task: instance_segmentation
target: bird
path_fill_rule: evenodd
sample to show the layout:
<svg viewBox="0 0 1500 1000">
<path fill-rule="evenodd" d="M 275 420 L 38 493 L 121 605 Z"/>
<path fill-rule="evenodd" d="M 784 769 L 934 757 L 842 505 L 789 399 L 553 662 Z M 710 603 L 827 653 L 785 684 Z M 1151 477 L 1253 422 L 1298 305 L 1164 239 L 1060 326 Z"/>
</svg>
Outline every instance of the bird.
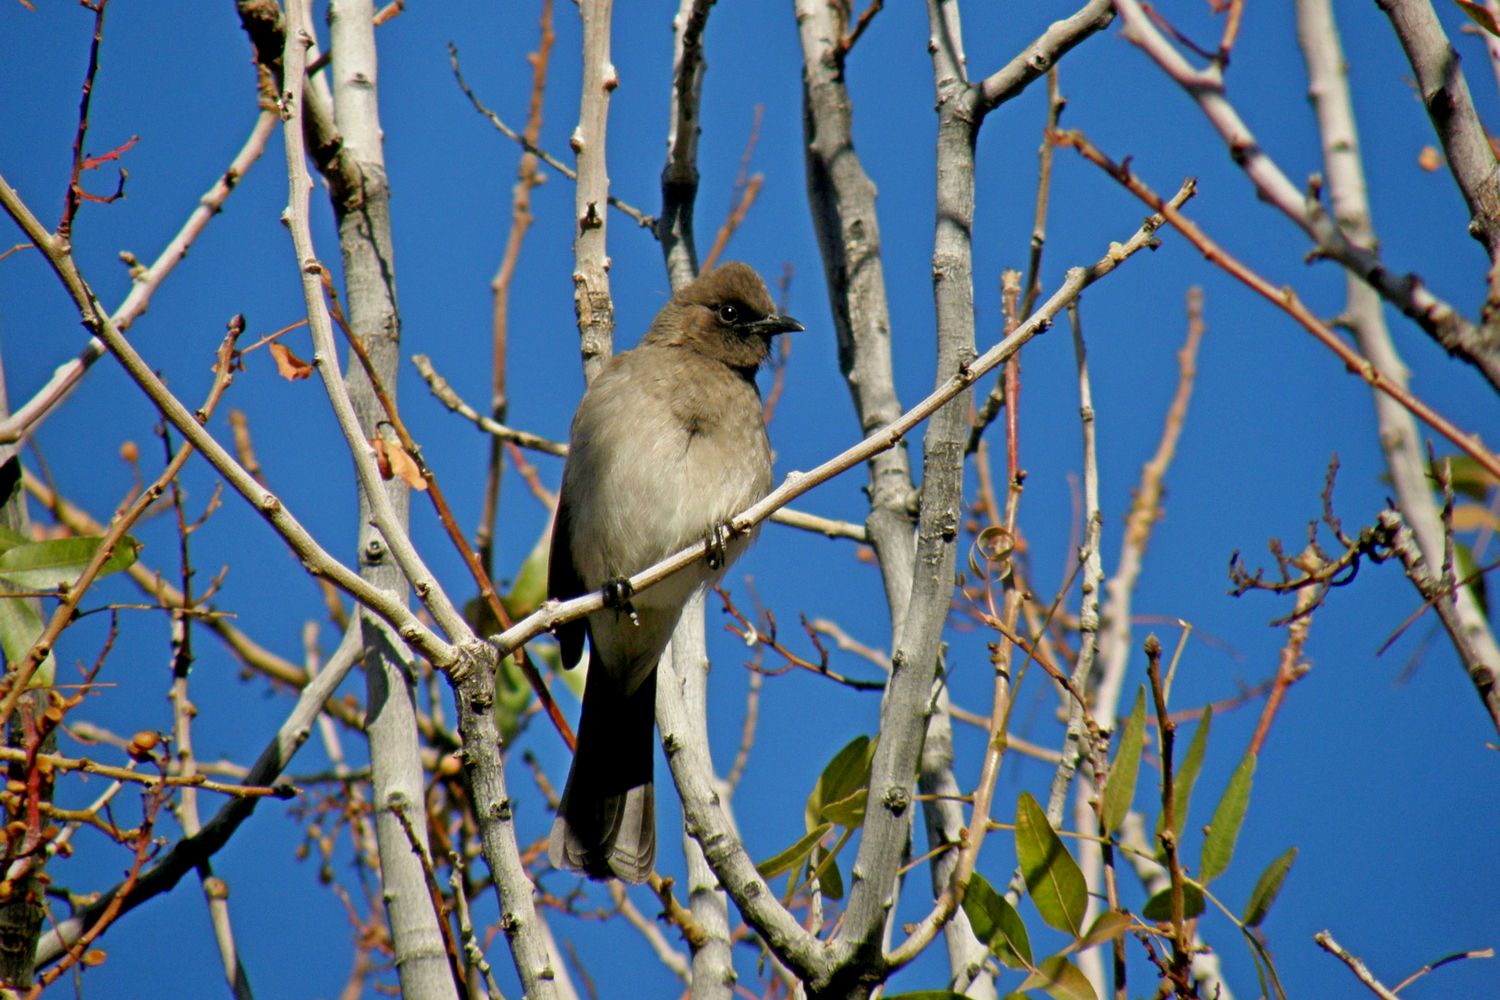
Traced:
<svg viewBox="0 0 1500 1000">
<path fill-rule="evenodd" d="M 752 540 L 755 530 L 737 535 L 727 529 L 729 519 L 765 496 L 772 486 L 772 462 L 755 374 L 768 359 L 773 336 L 805 329 L 797 320 L 779 313 L 763 279 L 744 262 L 725 262 L 680 288 L 658 313 L 638 346 L 612 358 L 588 387 L 575 414 L 551 537 L 548 572 L 548 596 L 562 601 L 603 589 L 605 608 L 554 628 L 564 666 L 579 664 L 586 635 L 590 651 L 575 754 L 548 843 L 552 867 L 639 884 L 654 868 L 656 844 L 653 768 L 657 663 L 691 595 L 716 583 Z M 638 593 L 631 593 L 627 577 L 698 541 L 705 541 L 709 557 Z"/>
</svg>

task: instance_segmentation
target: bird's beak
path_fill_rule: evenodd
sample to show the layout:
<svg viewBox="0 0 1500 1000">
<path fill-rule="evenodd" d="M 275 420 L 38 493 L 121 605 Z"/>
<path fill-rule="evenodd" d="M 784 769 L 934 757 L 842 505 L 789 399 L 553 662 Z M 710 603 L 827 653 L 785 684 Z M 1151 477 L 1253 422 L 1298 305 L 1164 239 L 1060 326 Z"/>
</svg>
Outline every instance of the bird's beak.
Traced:
<svg viewBox="0 0 1500 1000">
<path fill-rule="evenodd" d="M 800 332 L 806 329 L 799 321 L 789 316 L 779 315 L 771 315 L 748 325 L 750 332 L 762 335 L 772 335 L 787 332 Z"/>
</svg>

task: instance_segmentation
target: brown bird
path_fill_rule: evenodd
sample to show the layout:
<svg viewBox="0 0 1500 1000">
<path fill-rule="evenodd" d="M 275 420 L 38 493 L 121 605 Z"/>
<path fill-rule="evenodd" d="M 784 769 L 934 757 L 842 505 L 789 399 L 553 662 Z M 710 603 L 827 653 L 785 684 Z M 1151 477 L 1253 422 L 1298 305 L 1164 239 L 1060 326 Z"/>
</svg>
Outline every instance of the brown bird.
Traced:
<svg viewBox="0 0 1500 1000">
<path fill-rule="evenodd" d="M 604 588 L 611 606 L 556 629 L 563 663 L 572 668 L 581 658 L 585 633 L 591 650 L 575 757 L 548 844 L 553 867 L 642 883 L 653 868 L 656 844 L 653 779 L 656 665 L 691 594 L 716 582 L 755 534 L 726 537 L 725 522 L 769 492 L 772 482 L 770 451 L 755 376 L 775 334 L 804 329 L 796 320 L 779 314 L 763 280 L 747 265 L 733 261 L 703 274 L 677 292 L 656 317 L 639 346 L 613 358 L 587 389 L 574 418 L 551 542 L 548 595 L 565 600 Z M 624 579 L 693 543 L 708 539 L 710 557 L 637 594 L 632 594 Z"/>
</svg>

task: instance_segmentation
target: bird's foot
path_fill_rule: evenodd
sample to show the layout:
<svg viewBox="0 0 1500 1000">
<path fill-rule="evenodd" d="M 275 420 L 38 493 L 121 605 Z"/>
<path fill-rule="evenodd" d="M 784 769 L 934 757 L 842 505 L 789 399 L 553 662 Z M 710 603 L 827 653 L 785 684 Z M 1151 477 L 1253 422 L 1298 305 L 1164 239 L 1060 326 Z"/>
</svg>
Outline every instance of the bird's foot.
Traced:
<svg viewBox="0 0 1500 1000">
<path fill-rule="evenodd" d="M 705 552 L 708 568 L 715 571 L 722 568 L 726 564 L 728 543 L 735 533 L 730 524 L 726 523 L 714 525 L 707 534 L 705 541 Z"/>
<path fill-rule="evenodd" d="M 619 614 L 627 614 L 635 625 L 639 625 L 639 618 L 631 602 L 634 591 L 632 586 L 627 578 L 622 576 L 610 579 L 602 586 L 602 591 L 605 607 L 613 609 Z"/>
</svg>

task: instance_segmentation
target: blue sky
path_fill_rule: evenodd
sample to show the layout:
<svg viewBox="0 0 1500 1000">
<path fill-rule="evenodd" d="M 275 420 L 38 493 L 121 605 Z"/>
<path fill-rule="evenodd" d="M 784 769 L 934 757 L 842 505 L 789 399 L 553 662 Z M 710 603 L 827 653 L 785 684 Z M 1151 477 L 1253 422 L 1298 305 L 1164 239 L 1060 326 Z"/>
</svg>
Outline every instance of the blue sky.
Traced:
<svg viewBox="0 0 1500 1000">
<path fill-rule="evenodd" d="M 1499 940 L 1494 735 L 1453 655 L 1425 617 L 1380 658 L 1374 652 L 1418 602 L 1395 566 L 1371 567 L 1316 615 L 1306 653 L 1313 671 L 1291 690 L 1260 761 L 1249 817 L 1221 894 L 1238 909 L 1264 865 L 1292 844 L 1302 853 L 1264 929 L 1292 997 L 1357 995 L 1352 977 L 1310 939 L 1326 926 L 1389 984 L 1442 955 Z M 1228 697 L 1274 672 L 1284 600 L 1226 596 L 1229 551 L 1259 559 L 1271 534 L 1299 543 L 1333 451 L 1342 459 L 1336 506 L 1348 525 L 1370 522 L 1387 495 L 1366 389 L 1285 316 L 1224 276 L 1172 232 L 1158 251 L 1138 256 L 1083 297 L 1099 435 L 1106 571 L 1113 571 L 1123 515 L 1173 389 L 1186 289 L 1204 286 L 1208 328 L 1193 405 L 1134 606 L 1173 647 L 1178 617 L 1196 627 L 1172 695 L 1177 708 Z M 518 151 L 477 116 L 452 81 L 445 43 L 457 43 L 470 85 L 513 125 L 523 120 L 537 5 L 414 4 L 381 30 L 380 99 L 393 204 L 404 355 L 425 352 L 462 395 L 481 407 L 488 394 L 490 280 L 503 244 Z M 151 260 L 243 142 L 255 118 L 253 66 L 231 2 L 111 6 L 87 147 L 94 153 L 136 136 L 124 201 L 84 207 L 75 232 L 78 262 L 104 303 L 116 305 L 130 287 L 120 250 Z M 766 185 L 730 250 L 771 277 L 793 268 L 789 310 L 803 321 L 772 433 L 779 475 L 813 466 L 858 436 L 836 355 L 803 179 L 797 39 L 789 5 L 723 4 L 710 17 L 697 233 L 705 250 L 722 216 L 756 105 L 766 109 L 753 162 Z M 1062 62 L 1065 120 L 1164 192 L 1190 174 L 1201 181 L 1188 213 L 1234 253 L 1329 317 L 1342 307 L 1343 277 L 1331 263 L 1304 264 L 1305 237 L 1255 196 L 1192 103 L 1112 28 Z M 857 148 L 877 185 L 900 397 L 909 406 L 932 386 L 932 89 L 924 13 L 914 4 L 889 4 L 849 61 Z M 1418 167 L 1418 150 L 1435 142 L 1388 24 L 1373 4 L 1338 7 L 1383 255 L 1473 313 L 1482 297 L 1485 260 L 1450 178 Z M 280 134 L 130 334 L 181 397 L 196 406 L 227 317 L 244 311 L 255 335 L 295 322 L 301 309 L 295 264 L 279 216 L 287 196 Z M 299 834 L 286 806 L 267 803 L 218 858 L 252 980 L 262 996 L 334 996 L 345 978 L 348 929 L 339 903 L 293 855 Z M 37 11 L 0 3 L 0 170 L 47 221 L 60 212 L 91 18 L 76 5 L 39 0 Z M 511 422 L 559 438 L 582 390 L 572 306 L 572 187 L 549 175 L 516 277 L 511 324 Z M 757 747 L 735 804 L 752 855 L 766 857 L 801 833 L 801 805 L 823 763 L 855 734 L 874 731 L 877 700 L 795 672 L 766 682 Z M 352 478 L 325 401 L 312 383 L 287 383 L 257 354 L 227 400 L 247 412 L 272 487 L 331 550 L 347 555 L 354 541 Z M 1023 354 L 1021 459 L 1029 474 L 1021 513 L 1037 589 L 1050 594 L 1066 572 L 1080 449 L 1071 343 L 1060 327 Z M 850 546 L 771 526 L 729 578 L 748 607 L 747 575 L 795 645 L 795 616 L 828 617 L 875 647 L 889 644 L 880 580 Z M 978 143 L 975 290 L 980 349 L 998 338 L 1000 269 L 1025 266 L 1044 101 L 1040 86 L 988 118 Z M 153 410 L 107 358 L 37 438 L 60 489 L 102 519 L 131 485 L 119 444 L 136 440 L 149 470 L 160 468 Z M 609 154 L 613 193 L 651 213 L 658 206 L 670 77 L 672 3 L 617 9 Z M 204 578 L 229 565 L 220 600 L 260 642 L 297 659 L 302 621 L 320 616 L 316 591 L 277 539 L 233 495 L 193 540 Z M 93 996 L 209 996 L 223 989 L 200 892 L 189 883 L 122 920 L 103 941 L 111 959 L 85 978 Z M 1295 180 L 1321 168 L 1290 9 L 1249 6 L 1229 77 L 1230 95 L 1265 147 Z M 35 253 L 0 260 L 0 343 L 12 402 L 27 398 L 85 339 L 67 298 Z M 1145 209 L 1074 153 L 1058 151 L 1043 278 L 1049 285 L 1133 232 Z M 168 626 L 163 615 L 130 611 L 87 717 L 117 729 L 168 728 Z M 199 755 L 248 761 L 289 704 L 237 679 L 238 665 L 204 635 L 194 677 Z M 486 441 L 435 403 L 409 365 L 401 371 L 403 412 L 469 529 L 478 514 Z M 1496 401 L 1481 380 L 1391 314 L 1417 393 L 1472 429 L 1497 438 Z M 657 243 L 617 213 L 609 221 L 618 346 L 631 345 L 669 293 Z M 603 995 L 674 995 L 673 980 L 629 930 L 558 919 L 556 932 L 576 941 Z M 969 72 L 985 75 L 1070 7 L 1051 3 L 965 9 Z M 712 746 L 726 764 L 739 737 L 746 655 L 710 604 Z M 578 90 L 576 10 L 560 3 L 542 144 L 567 160 Z M 1254 730 L 1259 703 L 1218 718 L 1190 831 L 1200 826 Z M 514 568 L 542 531 L 546 514 L 509 473 L 502 502 L 500 564 Z M 128 859 L 87 835 L 53 877 L 76 892 L 113 885 Z M 953 631 L 949 652 L 955 701 L 984 711 L 989 685 L 982 636 Z M 1500 966 L 1472 961 L 1440 971 L 1404 993 L 1412 997 L 1500 995 Z M 1460 12 L 1442 9 L 1486 122 L 1496 121 L 1495 82 Z M 1203 927 L 1239 997 L 1255 996 L 1254 971 L 1231 926 L 1210 916 Z M 420 502 L 412 530 L 443 581 L 467 598 L 466 573 Z M 863 520 L 860 471 L 818 488 L 798 505 L 826 516 Z M 1019 694 L 1018 733 L 1052 741 L 1054 700 L 1035 680 Z M 1050 770 L 1015 757 L 1000 776 L 997 813 L 1009 814 L 1020 791 L 1044 789 Z M 175 574 L 173 531 L 165 516 L 140 527 L 144 560 Z M 98 655 L 103 615 L 73 627 L 58 650 L 64 667 Z M 524 835 L 539 836 L 549 822 L 522 768 L 510 768 Z M 566 749 L 540 726 L 525 738 L 555 782 L 566 772 Z M 1218 37 L 1202 5 L 1161 9 L 1199 40 Z M 982 734 L 959 728 L 959 783 L 973 785 Z M 1000 882 L 1013 862 L 1005 836 L 989 840 L 979 867 Z M 326 200 L 314 199 L 315 239 L 324 260 L 338 259 Z M 941 965 L 926 960 L 895 980 L 903 990 L 942 985 Z M 195 461 L 185 479 L 200 510 L 216 479 Z M 110 580 L 85 605 L 135 599 L 129 585 Z M 901 919 L 923 914 L 925 877 L 909 883 Z M 317 771 L 324 759 L 314 742 L 293 770 Z M 835 653 L 841 671 L 872 678 L 869 665 Z M 542 480 L 555 487 L 561 466 L 537 457 Z M 670 800 L 662 806 L 663 843 L 677 824 Z M 508 983 L 509 961 L 498 941 L 490 956 Z M 1137 804 L 1154 816 L 1146 770 Z M 223 410 L 209 426 L 227 440 Z"/>
</svg>

